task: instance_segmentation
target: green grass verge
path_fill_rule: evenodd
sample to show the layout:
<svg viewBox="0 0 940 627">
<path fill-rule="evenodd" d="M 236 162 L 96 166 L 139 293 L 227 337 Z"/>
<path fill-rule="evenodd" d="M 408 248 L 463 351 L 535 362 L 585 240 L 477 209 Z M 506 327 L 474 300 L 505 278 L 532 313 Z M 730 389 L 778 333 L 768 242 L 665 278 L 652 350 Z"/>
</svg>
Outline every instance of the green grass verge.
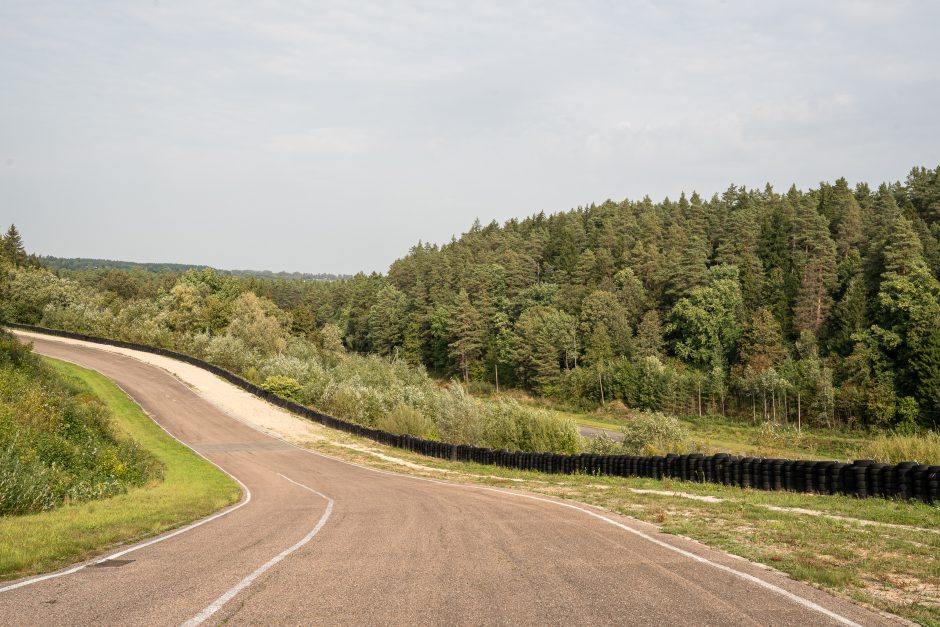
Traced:
<svg viewBox="0 0 940 627">
<path fill-rule="evenodd" d="M 214 466 L 169 436 L 114 384 L 98 373 L 56 360 L 46 359 L 59 375 L 100 398 L 110 408 L 116 429 L 122 437 L 131 437 L 165 465 L 164 479 L 111 498 L 63 506 L 47 512 L 18 516 L 0 517 L 0 580 L 8 580 L 51 570 L 89 558 L 109 548 L 158 534 L 205 516 L 239 500 L 242 493 L 237 483 Z"/>
</svg>

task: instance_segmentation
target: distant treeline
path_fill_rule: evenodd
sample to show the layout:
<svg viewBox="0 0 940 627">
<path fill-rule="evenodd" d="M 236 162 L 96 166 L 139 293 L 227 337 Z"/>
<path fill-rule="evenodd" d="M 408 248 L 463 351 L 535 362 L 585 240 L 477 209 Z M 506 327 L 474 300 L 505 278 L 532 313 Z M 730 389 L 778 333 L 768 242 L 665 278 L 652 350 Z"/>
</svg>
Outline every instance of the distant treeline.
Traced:
<svg viewBox="0 0 940 627">
<path fill-rule="evenodd" d="M 358 352 L 398 355 L 440 374 L 497 385 L 517 386 L 564 401 L 590 406 L 616 399 L 634 407 L 678 413 L 731 413 L 747 417 L 906 428 L 940 423 L 940 171 L 918 167 L 901 183 L 850 186 L 844 178 L 807 191 L 732 187 L 707 199 L 696 193 L 654 203 L 651 199 L 612 201 L 555 214 L 481 225 L 443 246 L 419 244 L 391 266 L 387 276 L 359 275 L 349 281 L 312 286 L 296 309 L 295 320 L 339 324 L 348 347 Z"/>
<path fill-rule="evenodd" d="M 211 267 L 204 265 L 183 264 L 175 263 L 149 263 L 87 258 L 63 258 L 52 256 L 39 256 L 38 261 L 43 265 L 51 269 L 61 269 L 73 271 L 100 270 L 118 269 L 123 270 L 140 270 L 148 272 L 172 272 L 181 273 L 192 270 L 200 270 Z M 351 277 L 349 275 L 340 275 L 328 273 L 312 273 L 259 270 L 228 270 L 211 268 L 218 272 L 238 276 L 251 276 L 263 278 L 270 278 L 313 281 L 333 281 Z"/>
</svg>

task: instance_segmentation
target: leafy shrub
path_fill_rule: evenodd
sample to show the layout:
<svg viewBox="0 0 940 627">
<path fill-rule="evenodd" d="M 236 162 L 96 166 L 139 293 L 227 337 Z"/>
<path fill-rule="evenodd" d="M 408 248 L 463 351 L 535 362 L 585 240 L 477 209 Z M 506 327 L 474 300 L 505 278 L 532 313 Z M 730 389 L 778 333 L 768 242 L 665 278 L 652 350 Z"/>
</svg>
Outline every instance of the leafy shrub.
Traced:
<svg viewBox="0 0 940 627">
<path fill-rule="evenodd" d="M 585 448 L 588 453 L 600 455 L 608 455 L 623 454 L 623 448 L 622 444 L 605 433 L 601 433 L 600 435 L 588 438 L 586 438 L 586 444 Z"/>
<path fill-rule="evenodd" d="M 161 324 L 162 316 L 156 302 L 148 300 L 135 300 L 127 303 L 116 315 L 111 318 L 111 326 L 106 335 L 110 337 L 120 337 L 128 341 L 160 347 L 168 347 L 172 344 L 169 331 Z M 198 354 L 194 348 L 187 347 L 187 351 L 194 355 Z"/>
<path fill-rule="evenodd" d="M 179 351 L 201 359 L 208 360 L 209 347 L 213 338 L 207 331 L 202 331 L 193 335 L 187 335 L 179 339 L 170 346 L 175 346 Z M 115 337 L 123 337 L 121 334 Z"/>
<path fill-rule="evenodd" d="M 301 391 L 301 386 L 295 378 L 280 375 L 271 375 L 265 379 L 261 386 L 264 389 L 281 397 L 292 400 L 297 400 Z"/>
<path fill-rule="evenodd" d="M 380 417 L 376 422 L 376 427 L 383 430 L 400 435 L 405 434 L 420 438 L 428 438 L 432 436 L 434 431 L 434 423 L 416 410 L 404 404 L 400 404 L 396 408 Z"/>
<path fill-rule="evenodd" d="M 303 381 L 309 378 L 313 364 L 309 361 L 304 360 L 297 357 L 282 354 L 278 354 L 264 360 L 261 364 L 259 370 L 262 377 L 267 378 L 274 376 L 280 376 L 290 378 L 296 381 Z"/>
<path fill-rule="evenodd" d="M 14 320 L 31 324 L 37 324 L 42 320 L 45 310 L 49 307 L 64 307 L 89 298 L 88 292 L 77 283 L 67 279 L 62 279 L 48 272 L 19 269 L 9 273 L 9 282 L 4 286 L 3 297 L 0 301 L 0 317 L 4 320 Z"/>
<path fill-rule="evenodd" d="M 677 417 L 656 412 L 642 415 L 628 423 L 622 429 L 624 437 L 622 444 L 623 453 L 631 455 L 660 455 L 672 452 L 680 453 L 690 449 L 690 444 L 688 434 Z"/>
<path fill-rule="evenodd" d="M 222 367 L 235 372 L 241 372 L 249 366 L 254 360 L 252 354 L 242 340 L 234 336 L 227 334 L 213 337 L 206 349 L 206 355 L 208 360 Z"/>
<path fill-rule="evenodd" d="M 633 415 L 633 411 L 620 400 L 614 400 L 599 408 L 593 412 L 597 415 L 616 420 L 629 420 Z"/>
<path fill-rule="evenodd" d="M 552 451 L 563 453 L 578 453 L 581 447 L 581 438 L 577 427 L 573 421 L 566 419 L 559 419 L 542 410 L 524 408 L 517 405 L 510 407 L 510 415 L 514 418 L 519 436 L 513 448 L 529 451 L 547 452 Z"/>
<path fill-rule="evenodd" d="M 490 438 L 484 438 L 485 430 L 484 416 L 481 405 L 467 393 L 461 385 L 452 385 L 434 396 L 430 413 L 436 422 L 441 439 L 448 442 L 459 444 L 476 444 L 486 446 L 494 446 L 494 442 L 502 439 L 496 430 L 491 429 Z"/>
<path fill-rule="evenodd" d="M 494 448 L 506 448 L 511 450 L 548 451 L 574 453 L 580 451 L 580 437 L 576 426 L 572 421 L 560 419 L 543 410 L 521 406 L 514 400 L 481 401 L 474 398 L 460 385 L 453 385 L 437 395 L 433 416 L 436 420 L 441 439 L 449 442 L 473 444 Z"/>
</svg>

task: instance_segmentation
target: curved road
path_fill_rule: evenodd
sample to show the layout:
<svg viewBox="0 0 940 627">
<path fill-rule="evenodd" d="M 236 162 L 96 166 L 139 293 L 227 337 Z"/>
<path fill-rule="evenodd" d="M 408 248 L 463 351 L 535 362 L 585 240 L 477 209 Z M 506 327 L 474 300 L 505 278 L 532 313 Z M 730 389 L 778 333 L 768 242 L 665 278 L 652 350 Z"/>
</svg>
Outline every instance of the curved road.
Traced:
<svg viewBox="0 0 940 627">
<path fill-rule="evenodd" d="M 36 351 L 95 369 L 115 381 L 169 432 L 240 480 L 251 495 L 222 515 L 104 561 L 57 576 L 0 584 L 0 624 L 128 624 L 169 625 L 230 622 L 238 624 L 587 624 L 725 625 L 890 624 L 894 621 L 757 566 L 681 538 L 658 533 L 654 527 L 585 506 L 478 486 L 461 486 L 371 470 L 295 448 L 231 418 L 164 371 L 131 358 L 91 348 L 35 338 Z"/>
</svg>

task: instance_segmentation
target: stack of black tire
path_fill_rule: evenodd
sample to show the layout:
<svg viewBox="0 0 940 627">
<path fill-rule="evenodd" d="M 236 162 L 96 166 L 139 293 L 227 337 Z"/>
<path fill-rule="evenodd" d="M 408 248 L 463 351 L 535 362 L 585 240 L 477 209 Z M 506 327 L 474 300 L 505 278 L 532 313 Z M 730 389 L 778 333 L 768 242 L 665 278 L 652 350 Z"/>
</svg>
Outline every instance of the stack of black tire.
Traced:
<svg viewBox="0 0 940 627">
<path fill-rule="evenodd" d="M 851 495 L 861 498 L 876 497 L 918 500 L 928 503 L 940 503 L 940 467 L 910 462 L 888 465 L 869 460 L 857 460 L 850 464 L 833 461 L 770 459 L 718 454 L 710 456 L 699 454 L 652 456 L 599 455 L 593 454 L 567 455 L 555 453 L 500 450 L 428 440 L 386 432 L 327 415 L 276 395 L 218 366 L 190 356 L 166 349 L 27 325 L 5 323 L 9 327 L 158 354 L 196 365 L 267 401 L 328 427 L 432 457 L 559 474 L 578 473 L 630 477 L 669 478 L 737 486 L 753 489 Z"/>
</svg>

